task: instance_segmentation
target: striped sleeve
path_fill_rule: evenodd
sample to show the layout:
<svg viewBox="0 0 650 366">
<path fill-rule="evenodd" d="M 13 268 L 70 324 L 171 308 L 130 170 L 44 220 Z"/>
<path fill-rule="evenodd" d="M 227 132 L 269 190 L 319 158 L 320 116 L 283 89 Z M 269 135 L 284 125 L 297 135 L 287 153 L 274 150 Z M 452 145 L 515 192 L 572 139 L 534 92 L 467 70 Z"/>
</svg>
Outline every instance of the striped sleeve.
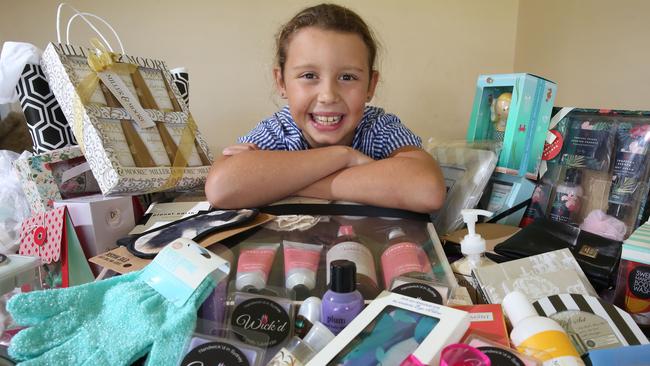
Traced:
<svg viewBox="0 0 650 366">
<path fill-rule="evenodd" d="M 379 129 L 373 142 L 373 151 L 376 159 L 383 159 L 388 157 L 396 150 L 405 146 L 409 146 L 422 147 L 422 141 L 420 137 L 415 134 L 409 129 L 403 125 L 398 117 L 392 114 L 384 114 L 379 117 L 377 126 Z"/>
<path fill-rule="evenodd" d="M 261 122 L 247 134 L 243 136 L 238 139 L 238 143 L 252 143 L 257 145 L 259 149 L 266 150 L 278 150 L 278 139 L 277 135 L 274 130 L 273 126 L 273 122 L 270 118 Z"/>
</svg>

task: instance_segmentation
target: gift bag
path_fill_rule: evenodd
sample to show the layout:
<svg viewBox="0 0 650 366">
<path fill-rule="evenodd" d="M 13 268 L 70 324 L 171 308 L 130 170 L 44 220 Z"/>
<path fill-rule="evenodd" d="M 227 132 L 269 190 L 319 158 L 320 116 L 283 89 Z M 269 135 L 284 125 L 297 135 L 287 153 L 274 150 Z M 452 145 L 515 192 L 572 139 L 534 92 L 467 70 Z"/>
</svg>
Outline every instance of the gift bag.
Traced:
<svg viewBox="0 0 650 366">
<path fill-rule="evenodd" d="M 71 44 L 69 38 L 63 44 L 58 36 L 58 43 L 50 43 L 43 52 L 42 66 L 51 88 L 65 116 L 71 125 L 73 133 L 104 195 L 121 194 L 142 194 L 165 191 L 189 191 L 202 189 L 213 158 L 164 61 L 126 54 L 118 35 L 103 19 L 95 15 L 77 12 L 73 17 L 80 16 L 97 34 L 102 40 L 92 39 L 86 47 Z M 121 53 L 114 52 L 109 43 L 86 17 L 98 19 L 109 27 L 120 44 Z"/>
<path fill-rule="evenodd" d="M 180 93 L 182 98 L 185 102 L 185 104 L 189 106 L 189 75 L 186 68 L 180 67 L 170 70 L 172 78 Z"/>
<path fill-rule="evenodd" d="M 46 272 L 42 278 L 45 287 L 53 288 L 60 287 L 67 287 L 92 282 L 94 278 L 79 241 L 66 207 L 62 207 L 34 215 L 23 220 L 20 236 L 20 248 L 19 253 L 23 255 L 40 257 Z"/>
<path fill-rule="evenodd" d="M 32 139 L 34 152 L 38 154 L 72 145 L 77 145 L 69 125 L 54 95 L 51 90 L 40 65 L 26 64 L 18 82 L 16 89 L 25 118 L 27 122 Z"/>
</svg>

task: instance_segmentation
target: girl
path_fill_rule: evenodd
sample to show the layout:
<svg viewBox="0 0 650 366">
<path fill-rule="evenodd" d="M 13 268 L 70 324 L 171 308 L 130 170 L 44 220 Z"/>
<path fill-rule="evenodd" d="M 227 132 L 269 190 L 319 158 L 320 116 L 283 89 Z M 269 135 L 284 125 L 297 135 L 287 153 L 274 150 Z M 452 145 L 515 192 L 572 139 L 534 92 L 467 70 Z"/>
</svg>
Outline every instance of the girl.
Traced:
<svg viewBox="0 0 650 366">
<path fill-rule="evenodd" d="M 365 22 L 354 12 L 338 5 L 322 4 L 302 10 L 282 28 L 277 37 L 277 64 L 273 71 L 277 89 L 288 105 L 261 123 L 234 145 L 224 149 L 223 156 L 214 163 L 208 176 L 205 188 L 207 198 L 214 207 L 225 208 L 257 207 L 293 195 L 335 200 L 353 201 L 366 204 L 398 208 L 427 213 L 439 208 L 445 199 L 445 186 L 442 174 L 435 160 L 421 148 L 421 139 L 404 126 L 396 116 L 385 113 L 381 108 L 365 106 L 373 97 L 379 76 L 374 66 L 377 49 L 376 43 Z"/>
</svg>

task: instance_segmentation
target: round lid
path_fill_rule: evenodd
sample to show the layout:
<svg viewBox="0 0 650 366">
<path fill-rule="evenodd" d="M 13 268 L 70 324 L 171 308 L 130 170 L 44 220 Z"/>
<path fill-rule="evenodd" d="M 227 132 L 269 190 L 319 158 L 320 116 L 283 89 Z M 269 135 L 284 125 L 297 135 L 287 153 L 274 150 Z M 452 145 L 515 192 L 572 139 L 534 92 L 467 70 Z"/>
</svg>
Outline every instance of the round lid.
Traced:
<svg viewBox="0 0 650 366">
<path fill-rule="evenodd" d="M 486 242 L 480 235 L 476 234 L 472 235 L 468 234 L 461 240 L 461 252 L 465 255 L 471 255 L 484 253 L 486 249 Z"/>
<path fill-rule="evenodd" d="M 305 268 L 296 268 L 288 271 L 285 280 L 285 287 L 289 289 L 293 289 L 297 291 L 296 287 L 300 286 L 305 287 L 307 291 L 315 288 L 316 282 L 316 274 L 312 271 Z"/>
<path fill-rule="evenodd" d="M 303 339 L 314 351 L 318 352 L 324 348 L 327 344 L 335 338 L 335 335 L 322 323 L 317 321 L 313 324 L 311 329 Z"/>
<path fill-rule="evenodd" d="M 356 267 L 355 263 L 347 260 L 333 260 L 330 265 L 330 290 L 339 293 L 348 293 L 356 290 L 356 285 L 355 281 L 356 273 Z"/>
<path fill-rule="evenodd" d="M 576 185 L 580 185 L 581 183 L 582 175 L 582 171 L 576 168 L 570 168 L 566 170 L 564 182 L 567 183 L 571 183 Z"/>
<path fill-rule="evenodd" d="M 321 315 L 321 299 L 317 297 L 313 296 L 304 300 L 298 311 L 298 315 L 301 315 L 307 319 L 312 323 L 320 321 Z"/>
<path fill-rule="evenodd" d="M 390 230 L 388 236 L 389 240 L 391 240 L 398 237 L 405 236 L 405 234 L 404 230 L 400 227 L 395 227 Z"/>
<path fill-rule="evenodd" d="M 521 320 L 531 317 L 538 316 L 537 312 L 524 294 L 518 291 L 512 291 L 505 296 L 502 302 L 503 309 L 514 328 Z"/>
<path fill-rule="evenodd" d="M 341 225 L 339 228 L 337 237 L 346 236 L 355 236 L 355 232 L 353 226 L 349 225 Z"/>
<path fill-rule="evenodd" d="M 261 271 L 251 271 L 253 272 L 238 273 L 236 277 L 235 285 L 236 289 L 240 291 L 246 288 L 253 288 L 256 290 L 261 290 L 266 286 L 266 282 L 263 277 Z"/>
</svg>

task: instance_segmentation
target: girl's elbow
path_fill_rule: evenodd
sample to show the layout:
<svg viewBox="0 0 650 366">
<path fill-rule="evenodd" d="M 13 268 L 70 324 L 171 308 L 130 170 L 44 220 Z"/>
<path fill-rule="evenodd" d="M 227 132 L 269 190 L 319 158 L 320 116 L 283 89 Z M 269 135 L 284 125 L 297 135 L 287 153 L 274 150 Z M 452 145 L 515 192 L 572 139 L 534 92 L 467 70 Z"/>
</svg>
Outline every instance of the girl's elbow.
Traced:
<svg viewBox="0 0 650 366">
<path fill-rule="evenodd" d="M 419 211 L 425 213 L 431 213 L 441 208 L 444 204 L 446 196 L 446 190 L 444 184 L 440 185 L 436 184 L 428 188 L 424 194 L 421 200 L 421 206 Z"/>
<path fill-rule="evenodd" d="M 227 185 L 223 183 L 218 175 L 213 172 L 211 172 L 208 176 L 204 187 L 206 198 L 213 208 L 228 209 L 236 208 L 232 199 L 233 194 L 226 189 Z"/>
</svg>

